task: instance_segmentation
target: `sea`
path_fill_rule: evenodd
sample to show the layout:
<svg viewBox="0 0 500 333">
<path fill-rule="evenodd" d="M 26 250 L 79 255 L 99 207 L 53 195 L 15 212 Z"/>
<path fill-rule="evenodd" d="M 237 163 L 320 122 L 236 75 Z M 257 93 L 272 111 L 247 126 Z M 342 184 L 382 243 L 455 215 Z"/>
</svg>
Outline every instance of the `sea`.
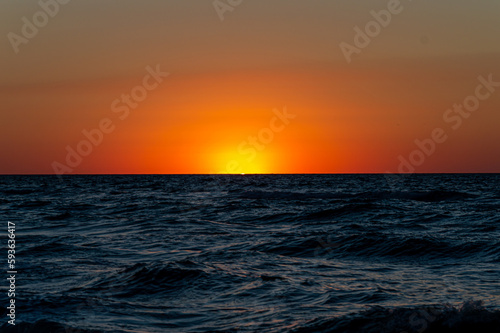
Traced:
<svg viewBox="0 0 500 333">
<path fill-rule="evenodd" d="M 340 175 L 248 175 L 130 175 L 0 176 L 1 256 L 3 265 L 0 301 L 1 313 L 0 332 L 46 333 L 155 332 L 265 332 L 275 333 L 338 332 L 402 333 L 419 332 L 500 332 L 500 174 L 424 174 L 402 175 L 366 174 Z M 8 268 L 8 241 L 15 234 L 15 266 Z M 15 271 L 15 297 L 9 297 L 10 273 L 12 267 Z M 15 299 L 14 322 L 8 307 Z"/>
</svg>

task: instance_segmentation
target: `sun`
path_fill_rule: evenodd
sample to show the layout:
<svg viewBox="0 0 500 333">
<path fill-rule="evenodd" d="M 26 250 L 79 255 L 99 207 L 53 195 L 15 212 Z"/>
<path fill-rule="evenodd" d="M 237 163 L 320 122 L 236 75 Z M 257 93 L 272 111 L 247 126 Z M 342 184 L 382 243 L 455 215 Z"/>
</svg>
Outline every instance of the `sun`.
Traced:
<svg viewBox="0 0 500 333">
<path fill-rule="evenodd" d="M 216 169 L 215 173 L 222 174 L 238 174 L 242 175 L 251 174 L 264 174 L 270 172 L 268 165 L 269 165 L 269 153 L 253 151 L 245 154 L 240 151 L 236 148 L 231 148 L 220 150 L 213 154 L 211 154 L 211 159 L 210 164 Z"/>
</svg>

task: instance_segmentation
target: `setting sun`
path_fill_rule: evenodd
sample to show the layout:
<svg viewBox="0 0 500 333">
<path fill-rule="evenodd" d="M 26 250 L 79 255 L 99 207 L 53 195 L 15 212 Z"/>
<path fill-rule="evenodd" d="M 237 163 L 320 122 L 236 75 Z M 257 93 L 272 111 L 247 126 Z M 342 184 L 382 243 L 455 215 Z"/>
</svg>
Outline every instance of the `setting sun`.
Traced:
<svg viewBox="0 0 500 333">
<path fill-rule="evenodd" d="M 271 171 L 269 166 L 271 157 L 265 152 L 259 152 L 259 154 L 251 154 L 252 151 L 249 150 L 250 153 L 244 154 L 242 150 L 237 147 L 225 149 L 210 155 L 211 160 L 207 163 L 213 167 L 214 173 L 221 174 L 259 174 L 270 173 Z"/>
</svg>

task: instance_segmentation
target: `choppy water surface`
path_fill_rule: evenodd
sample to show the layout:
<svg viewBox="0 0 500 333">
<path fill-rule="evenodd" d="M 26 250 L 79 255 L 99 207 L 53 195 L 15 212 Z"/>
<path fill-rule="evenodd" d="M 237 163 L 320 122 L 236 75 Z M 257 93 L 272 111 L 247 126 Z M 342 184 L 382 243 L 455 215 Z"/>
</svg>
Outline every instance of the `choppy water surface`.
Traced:
<svg viewBox="0 0 500 333">
<path fill-rule="evenodd" d="M 290 175 L 186 176 L 70 176 L 59 179 L 53 176 L 0 176 L 0 209 L 4 226 L 9 221 L 16 222 L 18 276 L 17 325 L 13 328 L 2 321 L 1 332 L 257 332 L 441 332 L 450 327 L 452 332 L 478 330 L 500 333 L 500 175 L 414 175 L 388 182 L 384 175 Z M 7 306 L 6 286 L 4 282 L 0 301 Z"/>
</svg>

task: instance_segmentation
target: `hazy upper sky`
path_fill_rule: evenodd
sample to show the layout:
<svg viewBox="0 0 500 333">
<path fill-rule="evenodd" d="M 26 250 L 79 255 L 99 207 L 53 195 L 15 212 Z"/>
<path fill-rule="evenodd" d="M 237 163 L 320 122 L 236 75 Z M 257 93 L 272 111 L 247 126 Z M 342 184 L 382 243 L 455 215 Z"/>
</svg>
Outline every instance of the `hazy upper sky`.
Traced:
<svg viewBox="0 0 500 333">
<path fill-rule="evenodd" d="M 252 172 L 298 173 L 321 172 L 500 172 L 500 0 L 404 0 L 398 1 L 270 0 L 144 0 L 140 1 L 44 0 L 39 1 L 1 0 L 0 5 L 0 137 L 0 173 L 181 173 Z"/>
</svg>

